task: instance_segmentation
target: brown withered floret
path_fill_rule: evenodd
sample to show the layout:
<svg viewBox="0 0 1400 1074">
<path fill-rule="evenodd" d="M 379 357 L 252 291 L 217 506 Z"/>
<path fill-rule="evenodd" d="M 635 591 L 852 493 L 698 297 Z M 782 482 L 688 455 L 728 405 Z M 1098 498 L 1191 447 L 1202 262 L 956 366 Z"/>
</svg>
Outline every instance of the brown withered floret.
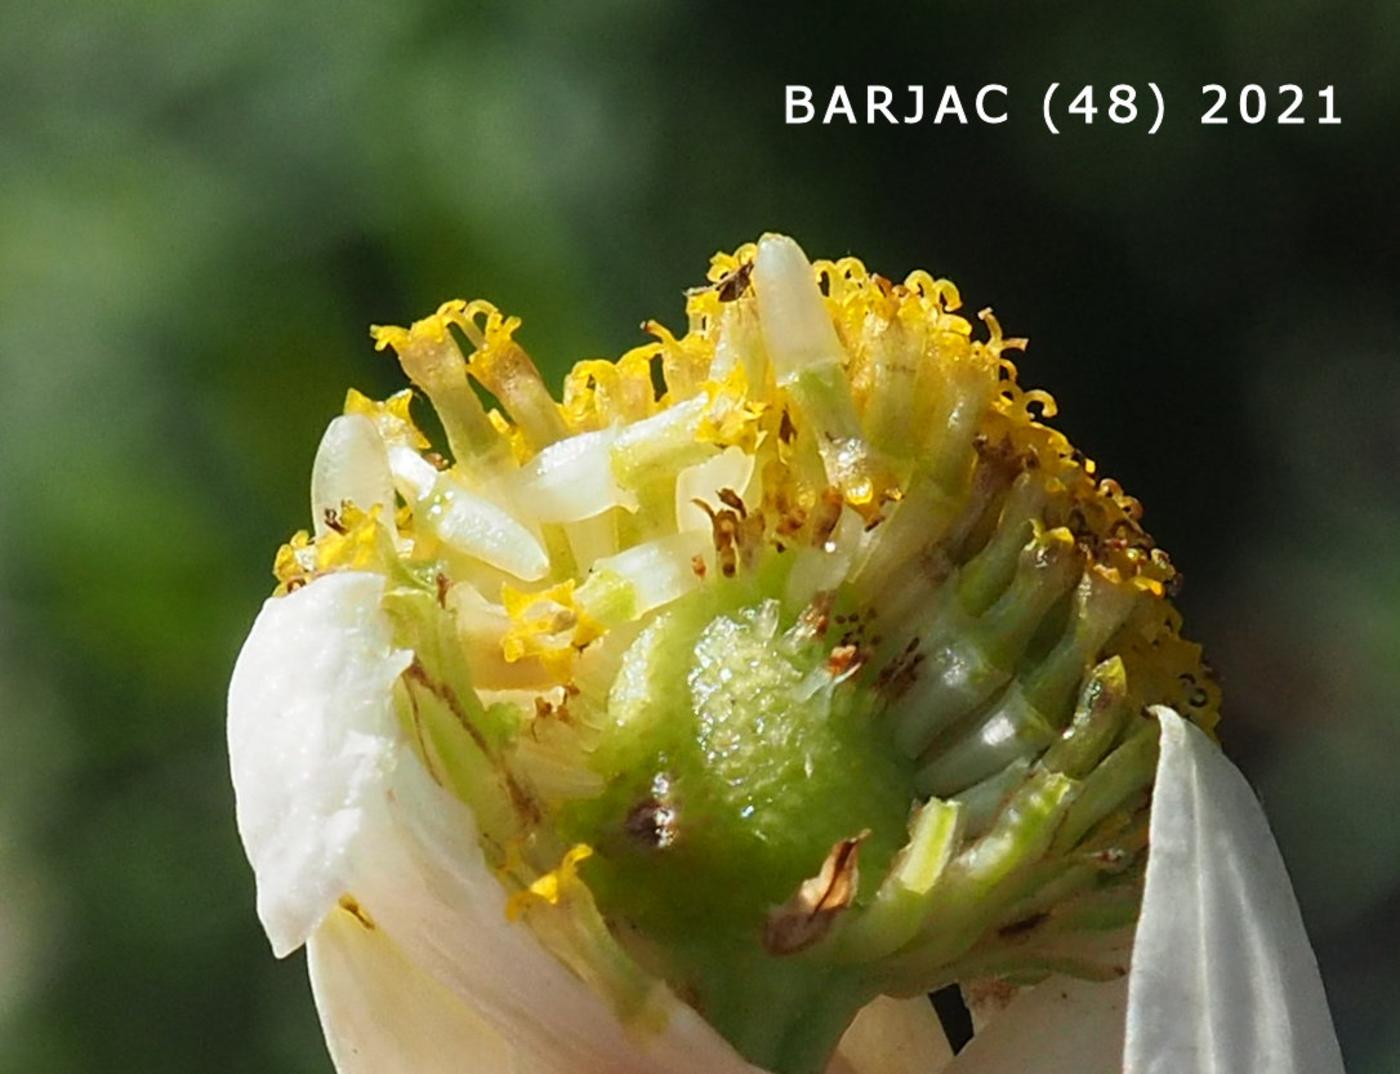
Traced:
<svg viewBox="0 0 1400 1074">
<path fill-rule="evenodd" d="M 816 547 L 823 547 L 829 540 L 839 522 L 844 503 L 844 499 L 839 489 L 829 487 L 824 489 L 816 506 L 812 521 L 811 544 Z"/>
<path fill-rule="evenodd" d="M 864 658 L 859 647 L 850 643 L 844 643 L 833 648 L 826 662 L 826 669 L 832 676 L 838 680 L 853 674 L 860 669 L 864 662 Z"/>
<path fill-rule="evenodd" d="M 791 955 L 815 943 L 829 931 L 839 915 L 851 905 L 858 889 L 859 879 L 858 863 L 860 846 L 870 833 L 863 832 L 854 837 L 838 841 L 832 848 L 817 875 L 803 881 L 788 901 L 770 911 L 764 934 L 764 948 L 774 955 Z"/>
<path fill-rule="evenodd" d="M 813 637 L 823 637 L 831 624 L 831 610 L 834 603 L 834 594 L 828 590 L 817 594 L 799 616 L 799 626 Z"/>
<path fill-rule="evenodd" d="M 747 261 L 740 264 L 737 268 L 720 279 L 714 286 L 720 301 L 726 303 L 736 301 L 748 291 L 754 265 L 752 261 Z"/>
</svg>

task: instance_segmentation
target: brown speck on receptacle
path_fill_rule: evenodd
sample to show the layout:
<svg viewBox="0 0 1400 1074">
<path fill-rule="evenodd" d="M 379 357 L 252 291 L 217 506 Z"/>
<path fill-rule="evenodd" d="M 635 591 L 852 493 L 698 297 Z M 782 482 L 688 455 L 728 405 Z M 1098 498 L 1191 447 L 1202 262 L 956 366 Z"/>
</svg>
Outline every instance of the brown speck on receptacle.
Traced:
<svg viewBox="0 0 1400 1074">
<path fill-rule="evenodd" d="M 819 548 L 825 545 L 835 530 L 840 518 L 844 503 L 844 498 L 839 490 L 833 487 L 824 489 L 816 506 L 817 513 L 813 520 L 812 545 Z"/>
<path fill-rule="evenodd" d="M 791 443 L 796 437 L 796 428 L 792 421 L 788 410 L 784 409 L 781 416 L 778 435 L 780 441 L 785 444 Z"/>
<path fill-rule="evenodd" d="M 858 646 L 851 644 L 842 644 L 834 648 L 829 655 L 826 664 L 827 671 L 831 674 L 834 679 L 841 680 L 848 677 L 858 671 L 865 661 Z"/>
<path fill-rule="evenodd" d="M 1034 930 L 1041 924 L 1048 919 L 1049 914 L 1041 912 L 1018 921 L 1013 922 L 1003 926 L 998 930 L 998 935 L 1007 939 L 1013 939 L 1025 936 Z"/>
<path fill-rule="evenodd" d="M 805 632 L 814 637 L 824 636 L 831 623 L 831 610 L 834 600 L 834 594 L 830 591 L 822 591 L 815 595 L 810 603 L 799 616 L 799 623 Z"/>
<path fill-rule="evenodd" d="M 374 921 L 351 894 L 343 894 L 338 901 L 339 907 L 353 917 L 366 931 L 373 931 L 377 927 Z"/>
<path fill-rule="evenodd" d="M 648 848 L 665 849 L 673 844 L 676 840 L 678 819 L 676 811 L 670 803 L 653 794 L 634 805 L 624 820 L 623 829 Z"/>
<path fill-rule="evenodd" d="M 991 977 L 978 979 L 964 983 L 962 987 L 967 1006 L 974 1013 L 974 1017 L 985 1019 L 1003 1011 L 1016 996 L 1018 989 L 1002 978 Z"/>
</svg>

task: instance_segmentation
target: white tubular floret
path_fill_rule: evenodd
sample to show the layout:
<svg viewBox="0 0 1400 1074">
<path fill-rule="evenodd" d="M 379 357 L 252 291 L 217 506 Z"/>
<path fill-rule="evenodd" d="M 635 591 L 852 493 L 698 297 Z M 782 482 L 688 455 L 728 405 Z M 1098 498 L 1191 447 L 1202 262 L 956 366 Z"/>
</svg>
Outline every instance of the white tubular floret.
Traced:
<svg viewBox="0 0 1400 1074">
<path fill-rule="evenodd" d="M 566 523 L 592 518 L 618 505 L 634 511 L 637 507 L 635 496 L 618 485 L 614 475 L 611 449 L 619 434 L 616 427 L 572 436 L 546 447 L 520 470 L 518 503 L 539 523 Z"/>
<path fill-rule="evenodd" d="M 429 496 L 417 505 L 422 515 L 424 527 L 455 552 L 472 557 L 526 581 L 541 580 L 549 571 L 549 558 L 536 536 L 505 509 L 468 489 L 462 482 L 449 474 L 440 474 Z"/>
<path fill-rule="evenodd" d="M 786 235 L 766 234 L 760 240 L 754 268 L 754 282 L 763 340 L 780 386 L 787 383 L 804 369 L 840 363 L 843 351 L 813 276 L 812 267 L 799 245 Z"/>
<path fill-rule="evenodd" d="M 712 553 L 708 536 L 696 531 L 687 531 L 646 542 L 595 562 L 590 579 L 578 591 L 578 601 L 585 610 L 600 618 L 612 618 L 598 606 L 626 605 L 626 612 L 619 617 L 623 621 L 634 619 L 683 595 L 700 585 L 694 562 Z M 626 586 L 626 599 L 620 602 L 612 591 L 619 586 Z"/>
</svg>

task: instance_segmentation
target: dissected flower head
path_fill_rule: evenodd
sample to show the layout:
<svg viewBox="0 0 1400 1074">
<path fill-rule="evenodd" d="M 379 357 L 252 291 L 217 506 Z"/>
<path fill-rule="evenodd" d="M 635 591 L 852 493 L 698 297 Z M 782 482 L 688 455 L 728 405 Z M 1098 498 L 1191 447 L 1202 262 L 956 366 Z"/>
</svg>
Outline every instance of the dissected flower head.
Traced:
<svg viewBox="0 0 1400 1074">
<path fill-rule="evenodd" d="M 380 403 L 353 392 L 323 438 L 312 475 L 313 531 L 298 533 L 277 555 L 278 603 L 318 598 L 362 659 L 316 657 L 322 698 L 341 694 L 362 737 L 340 751 L 336 791 L 310 808 L 328 827 L 366 825 L 365 788 L 422 773 L 422 807 L 469 818 L 471 852 L 490 873 L 499 929 L 531 940 L 610 1007 L 628 1033 L 663 1033 L 683 1001 L 754 1065 L 795 1074 L 821 1070 L 856 1013 L 880 996 L 915 996 L 952 981 L 1019 987 L 1058 972 L 1096 980 L 1126 973 L 1125 948 L 1103 940 L 1134 924 L 1141 901 L 1162 705 L 1211 733 L 1219 694 L 1169 599 L 1177 575 L 1142 527 L 1139 505 L 1047 424 L 1054 400 L 1019 386 L 1008 340 L 988 309 L 972 325 L 952 284 L 919 271 L 894 284 L 852 259 L 811 264 L 792 240 L 773 234 L 712 261 L 708 284 L 688 292 L 684 335 L 647 322 L 653 341 L 614 360 L 580 361 L 557 402 L 514 335 L 520 324 L 484 302 L 449 302 L 411 327 L 373 329 L 435 411 L 447 444 L 434 447 L 415 422 L 408 389 Z M 369 896 L 412 869 L 319 840 L 315 887 L 339 902 L 338 930 L 374 931 L 378 914 Z M 288 890 L 268 885 L 263 917 L 284 949 L 312 934 L 316 920 L 281 922 Z M 274 856 L 299 876 L 309 853 L 296 836 Z M 388 833 L 407 790 L 374 807 Z M 294 778 L 314 780 L 299 746 Z M 416 877 L 443 899 L 446 881 Z"/>
</svg>

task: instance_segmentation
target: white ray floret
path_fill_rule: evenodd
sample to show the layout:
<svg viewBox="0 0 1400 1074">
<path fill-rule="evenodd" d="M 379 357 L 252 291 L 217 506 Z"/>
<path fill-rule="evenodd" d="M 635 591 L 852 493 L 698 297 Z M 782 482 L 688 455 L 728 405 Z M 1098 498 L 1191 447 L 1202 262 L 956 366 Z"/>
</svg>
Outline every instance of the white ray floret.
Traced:
<svg viewBox="0 0 1400 1074">
<path fill-rule="evenodd" d="M 656 985 L 666 1020 L 663 1028 L 624 1027 L 605 1000 L 544 949 L 525 923 L 507 921 L 504 890 L 483 859 L 471 811 L 434 783 L 412 752 L 394 715 L 392 685 L 412 656 L 390 646 L 388 617 L 379 609 L 385 582 L 377 575 L 343 571 L 266 604 L 241 653 L 230 690 L 230 750 L 242 839 L 258 880 L 260 914 L 277 955 L 286 955 L 310 939 L 318 1005 L 342 1074 L 462 1070 L 459 1046 L 512 1057 L 506 1070 L 580 1074 L 753 1074 L 754 1069 L 694 1013 Z M 415 1038 L 409 1053 L 397 1052 L 405 1033 Z"/>
</svg>

